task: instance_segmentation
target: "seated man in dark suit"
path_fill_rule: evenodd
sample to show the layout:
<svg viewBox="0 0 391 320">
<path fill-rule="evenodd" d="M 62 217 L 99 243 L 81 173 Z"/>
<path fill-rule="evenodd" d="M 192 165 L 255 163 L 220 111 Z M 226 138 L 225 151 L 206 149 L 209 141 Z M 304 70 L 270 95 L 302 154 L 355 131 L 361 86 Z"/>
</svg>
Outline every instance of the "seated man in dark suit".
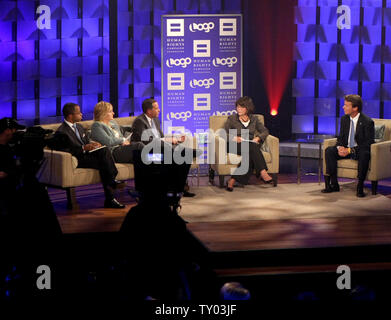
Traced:
<svg viewBox="0 0 391 320">
<path fill-rule="evenodd" d="M 358 161 L 358 174 L 357 197 L 364 197 L 363 186 L 368 170 L 370 158 L 370 152 L 371 144 L 374 143 L 374 123 L 372 119 L 362 113 L 362 100 L 360 96 L 354 94 L 345 96 L 345 101 L 343 107 L 345 114 L 341 119 L 340 126 L 340 133 L 337 140 L 337 146 L 329 147 L 325 150 L 326 171 L 325 180 L 326 188 L 321 191 L 324 193 L 339 192 L 339 185 L 337 179 L 337 160 L 342 159 L 353 159 Z"/>
<path fill-rule="evenodd" d="M 131 140 L 137 142 L 142 142 L 146 144 L 150 143 L 153 139 L 161 139 L 165 141 L 165 143 L 170 143 L 174 147 L 180 143 L 184 142 L 186 136 L 183 136 L 179 139 L 172 137 L 165 137 L 161 129 L 160 124 L 158 117 L 160 113 L 158 102 L 151 98 L 149 99 L 145 99 L 142 104 L 143 113 L 134 120 L 132 127 L 132 133 Z M 195 194 L 188 191 L 190 187 L 186 183 L 185 190 L 183 196 L 188 197 L 193 197 Z M 148 140 L 143 140 L 142 134 L 146 130 L 151 130 L 153 136 L 150 135 Z"/>
<path fill-rule="evenodd" d="M 57 129 L 57 132 L 67 135 L 69 139 L 69 146 L 61 151 L 69 152 L 78 159 L 78 168 L 91 168 L 99 170 L 100 175 L 104 190 L 105 196 L 104 208 L 123 208 L 126 207 L 114 198 L 113 191 L 121 182 L 114 180 L 118 172 L 110 151 L 107 147 L 90 153 L 93 150 L 102 146 L 96 142 L 91 142 L 86 134 L 85 130 L 78 122 L 82 120 L 82 114 L 78 105 L 74 103 L 68 103 L 64 105 L 63 110 L 64 121 L 61 126 Z"/>
</svg>

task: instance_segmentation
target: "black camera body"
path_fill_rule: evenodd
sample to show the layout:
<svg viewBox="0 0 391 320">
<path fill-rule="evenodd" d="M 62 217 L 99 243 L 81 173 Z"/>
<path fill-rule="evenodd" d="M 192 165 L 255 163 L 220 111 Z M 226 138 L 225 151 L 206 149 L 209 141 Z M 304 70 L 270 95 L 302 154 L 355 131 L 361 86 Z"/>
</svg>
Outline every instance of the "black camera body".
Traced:
<svg viewBox="0 0 391 320">
<path fill-rule="evenodd" d="M 11 141 L 10 144 L 13 148 L 15 156 L 19 163 L 19 166 L 24 177 L 33 177 L 38 171 L 44 160 L 44 154 L 43 150 L 46 146 L 53 150 L 67 145 L 68 137 L 64 134 L 53 133 L 55 131 L 48 129 L 44 129 L 39 126 L 32 126 L 34 127 L 29 127 L 25 130 L 15 132 Z"/>
<path fill-rule="evenodd" d="M 134 153 L 135 188 L 138 193 L 139 193 L 141 201 L 152 201 L 156 204 L 163 202 L 174 207 L 179 204 L 179 201 L 182 196 L 186 182 L 188 173 L 191 165 L 186 163 L 181 164 L 177 164 L 174 162 L 168 164 L 164 163 L 164 153 L 144 153 L 140 150 L 136 150 Z"/>
</svg>

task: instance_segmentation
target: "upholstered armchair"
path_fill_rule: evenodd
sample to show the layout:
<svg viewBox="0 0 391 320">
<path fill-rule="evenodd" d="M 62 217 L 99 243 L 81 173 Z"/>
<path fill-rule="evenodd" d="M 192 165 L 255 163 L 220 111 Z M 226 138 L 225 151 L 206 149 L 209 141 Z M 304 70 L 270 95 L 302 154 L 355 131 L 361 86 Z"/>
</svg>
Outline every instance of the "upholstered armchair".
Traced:
<svg viewBox="0 0 391 320">
<path fill-rule="evenodd" d="M 224 180 L 226 175 L 231 175 L 231 169 L 237 168 L 241 160 L 241 156 L 227 152 L 227 142 L 219 134 L 219 130 L 224 130 L 224 125 L 228 117 L 229 116 L 211 116 L 209 119 L 209 128 L 213 136 L 208 137 L 210 142 L 213 140 L 214 144 L 209 143 L 208 151 L 209 157 L 209 161 L 214 162 L 210 166 L 210 182 L 213 183 L 213 178 L 215 171 L 219 176 L 219 183 L 220 187 L 224 187 Z M 277 184 L 277 175 L 279 171 L 279 139 L 271 135 L 268 135 L 265 142 L 261 147 L 262 152 L 268 167 L 268 173 L 272 175 L 275 187 Z M 264 119 L 263 115 L 256 115 L 263 125 L 264 123 Z"/>
<path fill-rule="evenodd" d="M 391 177 L 391 120 L 387 119 L 373 119 L 375 124 L 375 143 L 371 145 L 371 158 L 367 177 L 372 183 L 372 193 L 374 196 L 377 192 L 377 186 L 379 180 Z M 338 160 L 338 170 L 337 177 L 357 179 L 358 174 L 358 163 L 356 160 L 348 159 Z M 332 146 L 336 146 L 337 138 L 324 140 L 323 155 L 323 172 L 326 173 L 325 152 L 326 148 Z"/>
</svg>

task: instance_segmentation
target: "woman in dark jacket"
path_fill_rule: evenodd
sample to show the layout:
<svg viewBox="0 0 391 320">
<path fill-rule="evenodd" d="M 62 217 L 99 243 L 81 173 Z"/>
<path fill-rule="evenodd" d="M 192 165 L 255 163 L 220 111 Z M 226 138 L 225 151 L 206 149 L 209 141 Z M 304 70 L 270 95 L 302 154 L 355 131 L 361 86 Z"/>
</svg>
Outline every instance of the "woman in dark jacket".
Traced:
<svg viewBox="0 0 391 320">
<path fill-rule="evenodd" d="M 247 143 L 249 144 L 248 153 L 249 166 L 247 172 L 244 174 L 238 174 L 239 167 L 234 173 L 231 178 L 227 183 L 226 190 L 229 191 L 233 191 L 235 180 L 242 184 L 247 184 L 252 173 L 255 169 L 256 176 L 266 183 L 272 183 L 273 181 L 272 177 L 267 172 L 267 165 L 261 150 L 261 146 L 264 142 L 269 133 L 268 129 L 263 125 L 253 113 L 255 109 L 251 98 L 245 96 L 240 98 L 236 102 L 236 108 L 237 114 L 229 116 L 225 124 L 225 128 L 228 138 L 228 153 L 235 153 L 242 156 L 242 162 L 245 157 L 242 153 L 242 147 L 241 143 L 244 141 L 242 136 L 244 132 L 243 130 L 248 130 L 248 137 L 247 139 L 252 141 Z M 235 131 L 234 135 L 229 133 L 230 129 Z"/>
</svg>

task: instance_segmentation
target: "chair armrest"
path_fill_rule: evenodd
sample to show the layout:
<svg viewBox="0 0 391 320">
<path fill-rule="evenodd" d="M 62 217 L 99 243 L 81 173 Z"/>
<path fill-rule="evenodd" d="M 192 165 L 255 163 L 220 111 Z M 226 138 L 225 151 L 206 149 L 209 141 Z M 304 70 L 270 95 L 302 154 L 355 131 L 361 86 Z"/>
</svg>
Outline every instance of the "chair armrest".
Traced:
<svg viewBox="0 0 391 320">
<path fill-rule="evenodd" d="M 375 180 L 375 181 L 391 177 L 391 168 L 390 164 L 391 158 L 391 141 L 385 141 L 381 142 L 375 143 L 371 145 L 371 160 L 370 164 L 371 178 Z"/>
<path fill-rule="evenodd" d="M 337 142 L 337 138 L 333 138 L 329 139 L 325 139 L 323 143 L 323 149 L 322 153 L 323 163 L 323 173 L 325 176 L 326 172 L 326 168 L 325 155 L 325 151 L 328 147 L 335 146 Z"/>
<path fill-rule="evenodd" d="M 209 150 L 214 153 L 214 158 L 215 164 L 226 164 L 227 162 L 227 144 L 226 140 L 221 137 L 215 134 L 214 138 L 214 142 L 215 146 L 214 150 Z M 213 159 L 213 155 L 211 155 L 211 159 Z"/>
<path fill-rule="evenodd" d="M 268 172 L 273 173 L 278 173 L 279 171 L 279 140 L 276 136 L 268 135 L 265 140 L 264 144 L 266 144 L 266 149 L 269 149 L 272 162 L 270 166 L 268 166 Z"/>
<path fill-rule="evenodd" d="M 37 172 L 37 177 L 40 182 L 46 184 L 61 187 L 71 187 L 72 185 L 75 163 L 77 168 L 77 162 L 76 158 L 72 159 L 73 158 L 71 154 L 67 152 L 57 151 L 46 149 L 44 149 L 44 156 L 45 160 L 38 173 Z"/>
<path fill-rule="evenodd" d="M 324 149 L 324 151 L 327 147 L 331 146 L 335 146 L 337 142 L 337 138 L 333 138 L 329 139 L 325 139 L 323 143 Z"/>
</svg>

